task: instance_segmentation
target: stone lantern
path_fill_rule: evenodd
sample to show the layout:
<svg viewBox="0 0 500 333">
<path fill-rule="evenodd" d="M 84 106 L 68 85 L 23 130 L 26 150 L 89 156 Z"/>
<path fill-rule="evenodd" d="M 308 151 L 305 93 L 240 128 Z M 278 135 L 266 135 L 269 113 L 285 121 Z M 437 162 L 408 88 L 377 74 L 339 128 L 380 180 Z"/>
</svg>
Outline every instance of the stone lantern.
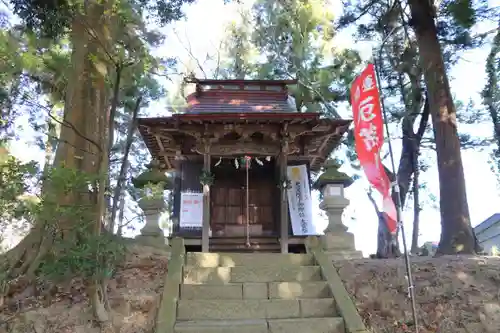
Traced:
<svg viewBox="0 0 500 333">
<path fill-rule="evenodd" d="M 164 171 L 162 171 L 159 161 L 154 160 L 146 166 L 148 169 L 137 177 L 132 179 L 133 186 L 140 189 L 142 195 L 138 202 L 139 207 L 143 210 L 146 222 L 145 226 L 139 231 L 142 233 L 135 238 L 144 244 L 154 246 L 168 246 L 168 242 L 165 237 L 163 231 L 159 225 L 160 217 L 167 207 L 164 197 L 164 191 L 172 188 L 172 182 L 170 178 L 166 176 Z"/>
<path fill-rule="evenodd" d="M 328 218 L 328 226 L 324 231 L 324 235 L 320 235 L 320 240 L 324 250 L 325 250 L 337 259 L 362 258 L 362 253 L 355 250 L 354 235 L 346 230 L 348 229 L 342 222 L 342 215 L 345 208 L 349 205 L 349 201 L 344 195 L 344 189 L 351 185 L 353 181 L 348 175 L 338 170 L 340 166 L 335 160 L 330 160 L 325 163 L 324 171 L 319 177 L 313 185 L 313 188 L 319 190 L 323 196 L 319 208 L 325 211 Z"/>
</svg>

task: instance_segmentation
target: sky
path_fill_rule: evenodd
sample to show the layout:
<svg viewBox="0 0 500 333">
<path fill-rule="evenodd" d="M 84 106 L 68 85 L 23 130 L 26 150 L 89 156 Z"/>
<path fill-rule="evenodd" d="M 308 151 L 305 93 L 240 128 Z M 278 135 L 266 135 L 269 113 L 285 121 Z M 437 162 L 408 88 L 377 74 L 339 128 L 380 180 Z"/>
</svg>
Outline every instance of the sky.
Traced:
<svg viewBox="0 0 500 333">
<path fill-rule="evenodd" d="M 226 25 L 237 18 L 236 4 L 224 5 L 222 0 L 202 0 L 186 9 L 186 20 L 174 24 L 162 30 L 167 38 L 164 45 L 155 51 L 156 55 L 177 57 L 187 59 L 186 47 L 190 47 L 193 54 L 199 59 L 205 59 L 207 54 L 213 54 L 223 35 Z M 500 198 L 495 177 L 489 168 L 487 151 L 462 151 L 469 206 L 473 227 L 493 214 L 499 212 Z M 346 190 L 346 196 L 351 202 L 345 211 L 343 222 L 355 236 L 356 246 L 366 256 L 376 251 L 377 220 L 373 207 L 367 197 L 368 182 L 362 177 Z M 479 92 L 483 89 L 485 80 L 484 64 L 489 48 L 467 52 L 460 63 L 450 72 L 452 91 L 462 101 L 474 100 L 480 105 Z M 419 244 L 429 241 L 438 241 L 440 233 L 440 213 L 432 204 L 425 204 L 421 213 Z M 25 138 L 12 144 L 12 152 L 23 160 L 35 159 L 42 160 L 43 154 L 27 142 L 32 132 L 29 126 L 25 126 Z M 439 198 L 439 188 L 437 168 L 435 166 L 435 151 L 425 151 L 423 156 L 431 161 L 431 167 L 422 177 L 427 184 L 428 192 Z M 336 45 L 357 49 L 365 60 L 369 59 L 372 53 L 371 44 L 352 40 L 349 31 L 337 35 Z M 151 115 L 168 115 L 166 99 L 151 104 L 147 113 Z M 408 241 L 411 239 L 411 230 L 413 212 L 411 205 L 403 210 L 403 220 Z M 318 196 L 314 196 L 313 209 L 318 223 L 326 226 L 326 220 L 320 213 Z M 492 132 L 491 125 L 476 125 L 467 129 L 478 135 Z M 397 162 L 399 156 L 400 144 L 398 140 L 392 140 Z M 341 13 L 340 1 L 333 0 L 332 7 L 335 13 Z M 340 110 L 343 117 L 348 119 L 352 117 L 351 109 L 345 108 Z M 353 175 L 354 170 L 344 166 L 342 171 Z M 425 203 L 431 202 L 430 198 L 422 198 Z M 246 1 L 244 5 L 251 5 L 251 1 Z M 165 81 L 167 88 L 169 83 Z"/>
</svg>

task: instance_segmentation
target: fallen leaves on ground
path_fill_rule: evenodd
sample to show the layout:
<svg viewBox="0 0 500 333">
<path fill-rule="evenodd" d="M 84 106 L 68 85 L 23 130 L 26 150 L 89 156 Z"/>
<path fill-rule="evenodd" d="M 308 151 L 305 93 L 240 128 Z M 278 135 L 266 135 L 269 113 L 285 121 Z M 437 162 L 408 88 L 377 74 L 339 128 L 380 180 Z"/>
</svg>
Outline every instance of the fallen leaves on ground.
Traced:
<svg viewBox="0 0 500 333">
<path fill-rule="evenodd" d="M 492 257 L 466 256 L 444 256 L 439 258 L 421 257 L 411 257 L 420 333 L 500 333 L 500 259 Z M 338 261 L 333 262 L 366 323 L 374 333 L 399 333 L 414 332 L 410 299 L 409 299 L 404 259 L 362 259 L 360 260 Z"/>
<path fill-rule="evenodd" d="M 16 282 L 16 294 L 7 300 L 3 308 L 0 308 L 0 332 L 15 333 L 98 333 L 99 331 L 93 318 L 82 281 L 75 279 L 66 285 L 55 287 L 49 292 L 24 283 L 20 281 Z M 157 309 L 159 305 L 167 270 L 168 252 L 145 246 L 134 245 L 129 247 L 129 252 L 126 260 L 122 267 L 118 267 L 117 272 L 109 282 L 108 293 L 114 327 L 121 333 L 132 333 L 151 332 L 153 327 Z"/>
</svg>

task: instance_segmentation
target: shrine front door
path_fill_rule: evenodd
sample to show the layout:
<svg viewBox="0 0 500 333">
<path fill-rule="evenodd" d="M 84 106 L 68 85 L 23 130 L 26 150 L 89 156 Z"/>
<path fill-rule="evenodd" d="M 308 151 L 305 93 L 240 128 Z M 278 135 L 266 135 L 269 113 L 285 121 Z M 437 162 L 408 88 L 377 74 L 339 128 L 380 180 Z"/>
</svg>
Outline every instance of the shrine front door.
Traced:
<svg viewBox="0 0 500 333">
<path fill-rule="evenodd" d="M 238 237 L 245 237 L 249 233 L 250 237 L 255 236 L 269 236 L 276 235 L 276 221 L 273 207 L 277 207 L 273 195 L 275 190 L 272 182 L 265 180 L 255 180 L 249 181 L 248 189 L 242 179 L 228 179 L 226 180 L 216 180 L 211 188 L 211 227 L 213 236 Z M 244 170 L 240 173 L 244 174 Z"/>
</svg>

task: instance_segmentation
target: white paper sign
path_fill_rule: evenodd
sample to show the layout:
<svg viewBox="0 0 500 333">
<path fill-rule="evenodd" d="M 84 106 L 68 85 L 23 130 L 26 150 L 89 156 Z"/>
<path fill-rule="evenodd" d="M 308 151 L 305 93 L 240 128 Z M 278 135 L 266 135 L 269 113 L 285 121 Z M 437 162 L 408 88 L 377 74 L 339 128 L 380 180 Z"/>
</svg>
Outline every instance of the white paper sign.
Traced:
<svg viewBox="0 0 500 333">
<path fill-rule="evenodd" d="M 201 228 L 203 221 L 203 193 L 187 192 L 181 194 L 180 217 L 180 228 Z"/>
<path fill-rule="evenodd" d="M 287 190 L 288 203 L 293 234 L 299 236 L 312 235 L 316 235 L 320 234 L 313 222 L 312 201 L 308 174 L 306 165 L 300 165 L 296 166 L 287 166 L 287 176 L 291 183 L 291 188 Z"/>
</svg>

